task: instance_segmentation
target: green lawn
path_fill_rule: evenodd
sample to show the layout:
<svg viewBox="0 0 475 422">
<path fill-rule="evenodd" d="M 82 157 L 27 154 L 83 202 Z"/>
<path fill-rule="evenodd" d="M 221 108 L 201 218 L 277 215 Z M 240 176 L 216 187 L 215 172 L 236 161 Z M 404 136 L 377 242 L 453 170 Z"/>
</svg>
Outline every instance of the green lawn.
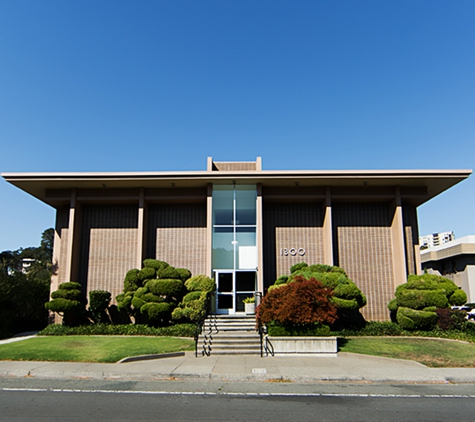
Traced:
<svg viewBox="0 0 475 422">
<path fill-rule="evenodd" d="M 87 362 L 116 362 L 125 357 L 142 355 L 194 350 L 194 340 L 170 337 L 161 337 L 85 336 L 44 336 L 7 344 L 0 345 L 0 360 L 64 361 Z"/>
<path fill-rule="evenodd" d="M 430 367 L 475 367 L 475 344 L 456 341 L 451 341 L 440 339 L 410 338 L 405 338 L 359 337 L 339 340 L 339 346 L 341 351 L 393 358 L 414 360 Z"/>
</svg>

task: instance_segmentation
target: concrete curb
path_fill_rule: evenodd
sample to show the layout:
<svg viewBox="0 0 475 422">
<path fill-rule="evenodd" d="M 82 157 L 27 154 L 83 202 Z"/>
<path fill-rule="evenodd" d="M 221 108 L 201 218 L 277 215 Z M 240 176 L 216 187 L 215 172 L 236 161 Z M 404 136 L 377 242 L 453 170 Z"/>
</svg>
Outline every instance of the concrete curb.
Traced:
<svg viewBox="0 0 475 422">
<path fill-rule="evenodd" d="M 117 362 L 118 363 L 124 363 L 141 361 L 148 360 L 161 359 L 165 358 L 180 357 L 185 356 L 185 352 L 176 352 L 172 353 L 156 354 L 128 357 L 124 358 Z"/>
</svg>

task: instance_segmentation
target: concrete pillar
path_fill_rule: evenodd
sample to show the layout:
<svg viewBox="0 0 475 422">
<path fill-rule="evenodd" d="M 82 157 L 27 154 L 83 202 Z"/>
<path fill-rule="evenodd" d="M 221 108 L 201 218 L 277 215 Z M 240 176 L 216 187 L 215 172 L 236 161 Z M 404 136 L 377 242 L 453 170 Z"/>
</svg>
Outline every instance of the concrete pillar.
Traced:
<svg viewBox="0 0 475 422">
<path fill-rule="evenodd" d="M 207 232 L 206 239 L 207 237 L 206 244 L 206 275 L 213 278 L 212 269 L 212 232 L 213 228 L 212 213 L 213 206 L 212 199 L 212 184 L 208 184 L 207 189 L 207 226 L 206 234 Z"/>
<path fill-rule="evenodd" d="M 146 230 L 145 217 L 145 207 L 144 188 L 140 188 L 139 196 L 138 211 L 138 224 L 137 228 L 138 232 L 137 241 L 137 249 L 136 268 L 141 269 L 143 262 L 145 247 L 146 237 L 145 228 Z"/>
<path fill-rule="evenodd" d="M 257 193 L 256 214 L 257 222 L 256 220 L 257 231 L 256 235 L 258 259 L 257 284 L 257 291 L 264 293 L 264 277 L 263 246 L 263 217 L 262 194 L 262 185 L 257 183 Z"/>
<path fill-rule="evenodd" d="M 323 232 L 323 244 L 324 260 L 324 264 L 329 265 L 334 265 L 333 256 L 333 237 L 332 218 L 331 195 L 331 188 L 327 186 L 326 191 L 324 206 Z"/>
<path fill-rule="evenodd" d="M 66 277 L 65 277 L 67 281 L 76 281 L 73 273 L 74 263 L 75 254 L 74 247 L 76 243 L 75 239 L 76 233 L 76 189 L 72 189 L 71 191 L 69 215 L 68 230 L 67 256 L 65 272 Z"/>
<path fill-rule="evenodd" d="M 405 251 L 403 215 L 402 205 L 401 201 L 400 188 L 396 186 L 395 199 L 393 205 L 393 213 L 391 226 L 393 267 L 394 281 L 394 287 L 404 283 L 407 281 L 407 272 Z"/>
</svg>

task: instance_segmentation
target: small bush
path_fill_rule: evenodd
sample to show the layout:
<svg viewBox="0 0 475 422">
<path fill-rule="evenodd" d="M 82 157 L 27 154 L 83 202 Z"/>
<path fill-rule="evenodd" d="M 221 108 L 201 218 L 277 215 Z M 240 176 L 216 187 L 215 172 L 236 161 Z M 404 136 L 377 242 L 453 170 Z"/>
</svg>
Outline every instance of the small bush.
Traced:
<svg viewBox="0 0 475 422">
<path fill-rule="evenodd" d="M 111 293 L 107 291 L 99 290 L 94 290 L 89 292 L 89 308 L 92 314 L 92 318 L 96 323 L 101 322 L 106 319 L 106 310 L 110 303 L 111 297 Z"/>
<path fill-rule="evenodd" d="M 332 291 L 326 288 L 318 281 L 314 279 L 307 280 L 302 277 L 296 277 L 293 282 L 268 292 L 256 310 L 257 317 L 262 323 L 267 324 L 273 321 L 275 324 L 284 326 L 293 325 L 295 326 L 318 323 L 325 325 L 331 325 L 337 318 L 337 311 L 335 306 L 331 303 Z"/>
<path fill-rule="evenodd" d="M 446 308 L 444 309 L 439 309 L 435 310 L 437 317 L 437 324 L 440 329 L 444 331 L 451 330 L 463 330 L 466 324 L 465 313 L 461 311 L 448 309 Z"/>
</svg>

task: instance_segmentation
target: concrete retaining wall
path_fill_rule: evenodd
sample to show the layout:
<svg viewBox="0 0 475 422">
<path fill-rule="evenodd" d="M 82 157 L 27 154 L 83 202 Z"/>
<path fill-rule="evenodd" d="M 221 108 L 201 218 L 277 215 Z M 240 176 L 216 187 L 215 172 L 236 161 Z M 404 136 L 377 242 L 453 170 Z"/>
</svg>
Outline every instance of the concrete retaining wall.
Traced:
<svg viewBox="0 0 475 422">
<path fill-rule="evenodd" d="M 273 346 L 275 355 L 290 354 L 336 354 L 338 350 L 337 341 L 337 337 L 268 337 L 268 339 Z"/>
</svg>

